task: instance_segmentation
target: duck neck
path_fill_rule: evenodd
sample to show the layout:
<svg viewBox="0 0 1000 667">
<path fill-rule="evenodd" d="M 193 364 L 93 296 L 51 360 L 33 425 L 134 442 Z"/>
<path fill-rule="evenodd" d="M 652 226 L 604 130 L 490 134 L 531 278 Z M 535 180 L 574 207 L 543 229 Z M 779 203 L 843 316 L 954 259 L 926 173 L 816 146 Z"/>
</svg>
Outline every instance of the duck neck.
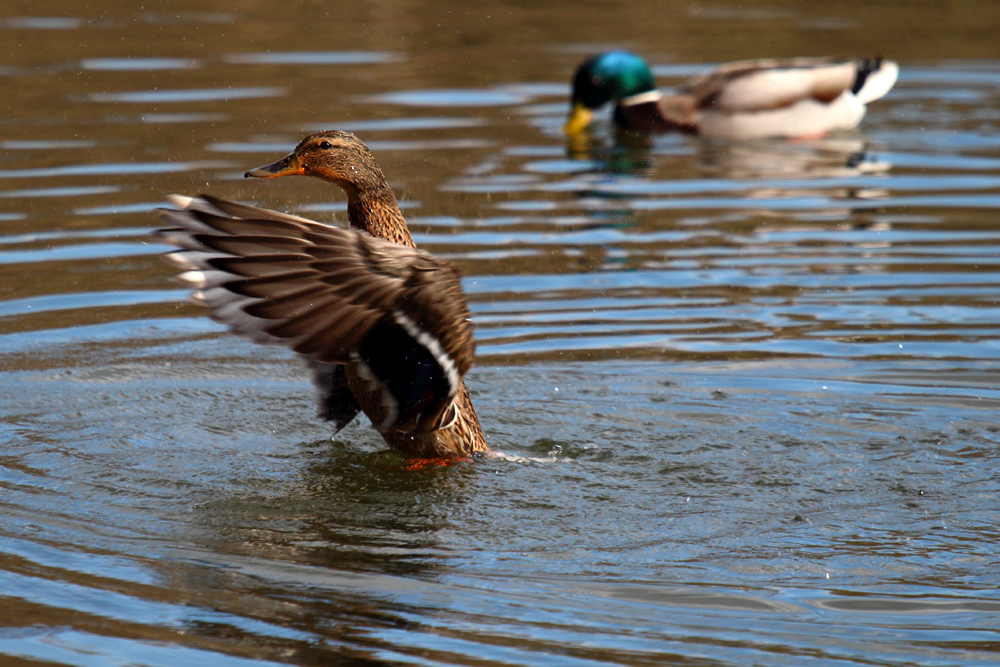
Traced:
<svg viewBox="0 0 1000 667">
<path fill-rule="evenodd" d="M 382 238 L 404 246 L 415 247 L 415 243 L 409 231 L 394 194 L 387 186 L 348 193 L 348 218 L 352 227 L 365 231 L 373 236 Z"/>
</svg>

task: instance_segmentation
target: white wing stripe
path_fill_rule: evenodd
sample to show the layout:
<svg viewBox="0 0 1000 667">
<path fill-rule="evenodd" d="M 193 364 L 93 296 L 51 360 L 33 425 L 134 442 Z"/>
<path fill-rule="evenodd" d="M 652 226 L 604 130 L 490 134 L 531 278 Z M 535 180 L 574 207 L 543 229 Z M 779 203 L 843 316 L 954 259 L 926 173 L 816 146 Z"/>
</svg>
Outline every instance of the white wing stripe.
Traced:
<svg viewBox="0 0 1000 667">
<path fill-rule="evenodd" d="M 451 358 L 442 348 L 438 340 L 420 327 L 411 319 L 399 310 L 395 310 L 393 314 L 395 321 L 414 339 L 428 350 L 445 372 L 449 383 L 449 396 L 454 396 L 457 390 L 459 382 L 459 374 L 454 362 Z"/>
</svg>

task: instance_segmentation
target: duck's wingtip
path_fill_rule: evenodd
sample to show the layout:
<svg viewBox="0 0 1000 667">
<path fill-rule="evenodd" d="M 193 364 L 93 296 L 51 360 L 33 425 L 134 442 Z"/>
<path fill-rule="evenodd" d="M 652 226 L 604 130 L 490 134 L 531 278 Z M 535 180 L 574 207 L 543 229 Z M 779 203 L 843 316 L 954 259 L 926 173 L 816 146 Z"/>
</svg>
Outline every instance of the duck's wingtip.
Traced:
<svg viewBox="0 0 1000 667">
<path fill-rule="evenodd" d="M 189 196 L 173 193 L 165 196 L 165 199 L 171 204 L 177 208 L 182 210 L 186 209 L 194 202 L 194 198 Z"/>
</svg>

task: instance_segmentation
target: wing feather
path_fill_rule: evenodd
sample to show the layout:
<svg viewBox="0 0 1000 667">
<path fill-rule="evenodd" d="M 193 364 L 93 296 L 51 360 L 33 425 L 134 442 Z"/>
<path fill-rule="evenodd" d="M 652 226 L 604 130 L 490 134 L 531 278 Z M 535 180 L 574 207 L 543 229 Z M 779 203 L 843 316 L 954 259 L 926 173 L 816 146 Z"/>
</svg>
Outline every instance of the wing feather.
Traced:
<svg viewBox="0 0 1000 667">
<path fill-rule="evenodd" d="M 842 94 L 853 90 L 857 83 L 873 71 L 872 64 L 880 67 L 883 62 L 860 59 L 798 58 L 800 59 L 742 61 L 725 65 L 692 80 L 682 93 L 693 97 L 701 108 L 713 106 L 724 112 L 750 112 L 784 107 L 809 98 L 824 103 L 832 102 Z M 885 69 L 896 69 L 895 64 L 886 61 Z"/>
<path fill-rule="evenodd" d="M 303 218 L 209 197 L 191 198 L 176 196 L 169 198 L 176 208 L 163 209 L 159 215 L 171 227 L 156 231 L 157 238 L 177 248 L 164 258 L 183 272 L 178 279 L 193 289 L 192 300 L 211 309 L 211 317 L 239 335 L 262 344 L 281 344 L 302 355 L 309 362 L 320 399 L 321 414 L 342 427 L 366 404 L 350 392 L 342 363 L 362 363 L 371 376 L 374 394 L 381 392 L 380 404 L 393 406 L 390 423 L 379 423 L 380 428 L 430 429 L 449 406 L 458 389 L 461 375 L 470 369 L 476 348 L 459 272 L 450 264 L 416 248 L 403 246 L 353 230 L 340 229 Z"/>
</svg>

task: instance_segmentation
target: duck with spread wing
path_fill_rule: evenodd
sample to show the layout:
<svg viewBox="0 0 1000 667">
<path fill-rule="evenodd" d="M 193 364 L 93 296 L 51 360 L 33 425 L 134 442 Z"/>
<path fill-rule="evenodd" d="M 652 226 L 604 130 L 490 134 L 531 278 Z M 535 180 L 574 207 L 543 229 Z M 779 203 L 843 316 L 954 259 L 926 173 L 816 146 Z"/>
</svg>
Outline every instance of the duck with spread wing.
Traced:
<svg viewBox="0 0 1000 667">
<path fill-rule="evenodd" d="M 338 185 L 347 195 L 350 229 L 341 229 L 304 218 L 205 196 L 195 198 L 174 196 L 160 214 L 170 227 L 157 231 L 158 237 L 177 248 L 164 258 L 182 271 L 179 280 L 193 289 L 192 300 L 209 308 L 213 319 L 229 327 L 232 332 L 257 343 L 284 345 L 305 359 L 316 387 L 321 417 L 331 421 L 336 432 L 363 411 L 391 448 L 419 457 L 467 456 L 489 451 L 463 378 L 473 363 L 475 345 L 472 323 L 456 267 L 416 247 L 395 197 L 367 146 L 351 133 L 326 130 L 304 138 L 290 154 L 275 163 L 245 172 L 248 179 L 303 175 L 316 177 Z"/>
</svg>

